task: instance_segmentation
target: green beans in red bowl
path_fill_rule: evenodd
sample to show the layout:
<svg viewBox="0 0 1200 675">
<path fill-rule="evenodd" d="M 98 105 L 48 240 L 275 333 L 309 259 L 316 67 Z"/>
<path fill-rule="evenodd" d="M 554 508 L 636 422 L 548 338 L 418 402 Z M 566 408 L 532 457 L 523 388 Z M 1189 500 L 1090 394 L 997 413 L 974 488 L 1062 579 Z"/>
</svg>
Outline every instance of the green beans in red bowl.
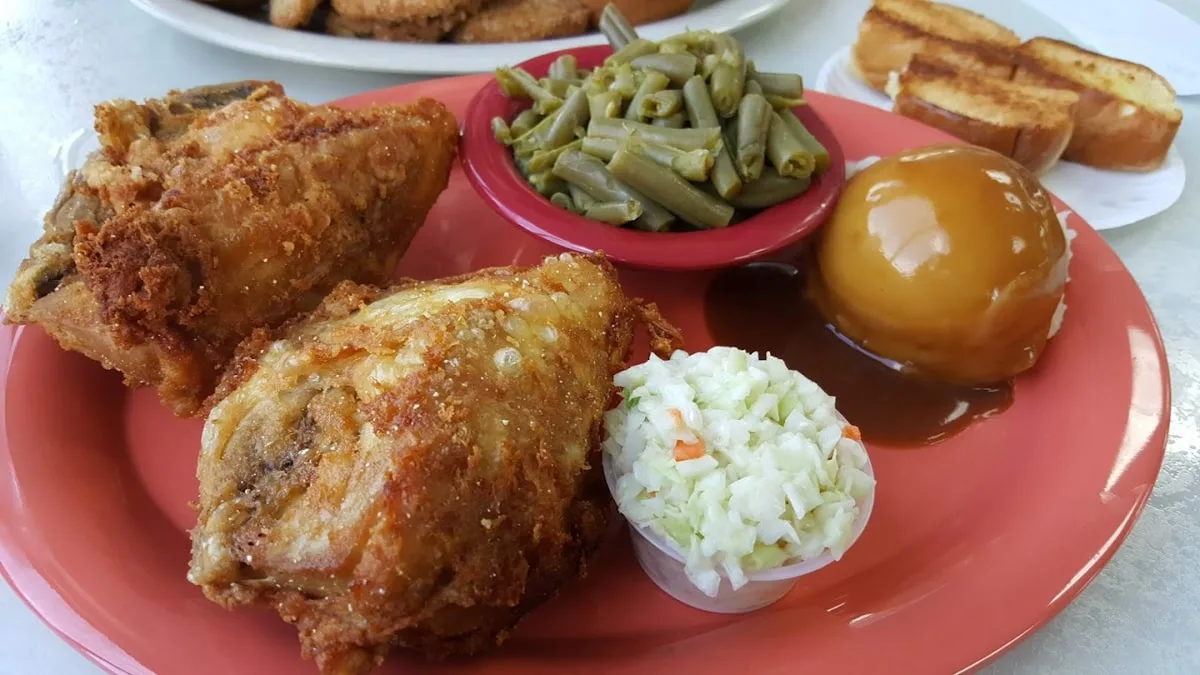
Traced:
<svg viewBox="0 0 1200 675">
<path fill-rule="evenodd" d="M 497 72 L 497 78 L 478 91 L 466 113 L 461 151 L 467 178 L 490 207 L 518 227 L 564 248 L 584 252 L 602 251 L 616 263 L 645 269 L 686 270 L 717 268 L 752 261 L 793 245 L 816 230 L 831 213 L 845 179 L 845 159 L 835 137 L 805 101 L 799 76 L 757 72 L 749 61 L 738 71 L 704 56 L 711 40 L 727 54 L 734 39 L 715 33 L 687 33 L 655 43 L 634 38 L 615 51 L 608 45 L 553 52 Z"/>
</svg>

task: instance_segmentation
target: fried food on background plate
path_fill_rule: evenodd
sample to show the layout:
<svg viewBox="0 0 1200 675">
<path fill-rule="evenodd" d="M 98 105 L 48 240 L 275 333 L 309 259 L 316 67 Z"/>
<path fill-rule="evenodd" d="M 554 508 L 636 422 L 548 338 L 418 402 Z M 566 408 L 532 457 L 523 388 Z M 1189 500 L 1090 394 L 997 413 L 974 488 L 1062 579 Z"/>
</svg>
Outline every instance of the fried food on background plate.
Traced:
<svg viewBox="0 0 1200 675">
<path fill-rule="evenodd" d="M 200 494 L 189 579 L 223 606 L 267 605 L 298 627 L 303 651 L 325 674 L 360 675 L 379 663 L 392 645 L 412 649 L 431 657 L 478 652 L 499 644 L 521 618 L 583 572 L 606 529 L 612 505 L 600 468 L 601 419 L 615 392 L 611 377 L 625 365 L 637 322 L 648 326 L 652 348 L 664 355 L 682 342 L 653 306 L 625 298 L 614 270 L 602 256 L 563 255 L 529 268 L 495 268 L 441 281 L 412 282 L 384 291 L 348 283 L 335 290 L 315 313 L 271 334 L 264 330 L 242 347 L 240 361 L 227 373 L 205 427 L 198 469 Z"/>
<path fill-rule="evenodd" d="M 269 19 L 273 25 L 285 28 L 296 28 L 307 24 L 323 0 L 270 0 L 269 9 Z"/>
<path fill-rule="evenodd" d="M 483 10 L 460 25 L 452 34 L 452 40 L 461 43 L 480 43 L 519 42 L 572 36 L 581 34 L 587 30 L 591 17 L 589 10 L 580 0 L 494 0 L 486 5 Z"/>
<path fill-rule="evenodd" d="M 333 11 L 326 20 L 326 31 L 336 35 L 363 37 L 395 41 L 436 42 L 480 10 L 487 0 L 331 0 Z"/>
<path fill-rule="evenodd" d="M 396 42 L 431 43 L 437 42 L 451 29 L 439 21 L 414 21 L 401 23 L 350 18 L 331 12 L 325 20 L 325 30 L 330 34 L 343 37 L 368 38 L 385 41 Z"/>
<path fill-rule="evenodd" d="M 593 23 L 598 23 L 601 14 L 606 5 L 613 4 L 633 25 L 640 25 L 670 18 L 688 12 L 695 0 L 580 0 L 592 11 Z"/>
<path fill-rule="evenodd" d="M 65 348 L 80 352 L 124 373 L 127 384 L 156 387 L 164 403 L 180 415 L 198 412 L 239 342 L 256 328 L 275 325 L 314 306 L 341 280 L 385 283 L 447 181 L 457 143 L 456 119 L 440 103 L 425 99 L 412 104 L 348 111 L 290 101 L 277 83 L 251 81 L 179 91 L 139 104 L 125 99 L 102 103 L 95 110 L 101 146 L 67 182 L 8 292 L 7 322 L 40 325 Z"/>
</svg>

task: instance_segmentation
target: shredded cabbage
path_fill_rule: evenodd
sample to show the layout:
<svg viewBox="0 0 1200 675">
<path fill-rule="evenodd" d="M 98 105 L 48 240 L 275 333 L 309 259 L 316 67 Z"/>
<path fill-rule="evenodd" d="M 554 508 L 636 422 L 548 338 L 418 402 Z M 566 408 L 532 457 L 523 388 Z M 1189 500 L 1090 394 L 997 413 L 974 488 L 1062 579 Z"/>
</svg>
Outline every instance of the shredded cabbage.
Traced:
<svg viewBox="0 0 1200 675">
<path fill-rule="evenodd" d="M 723 575 L 735 590 L 747 582 L 746 574 L 813 558 L 827 552 L 838 560 L 848 547 L 859 512 L 858 502 L 874 491 L 874 479 L 864 471 L 868 461 L 864 448 L 835 409 L 835 400 L 802 374 L 789 370 L 781 360 L 726 347 L 716 347 L 704 353 L 675 352 L 668 361 L 656 357 L 617 374 L 613 382 L 623 390 L 623 404 L 605 414 L 605 452 L 610 453 L 617 479 L 614 497 L 624 517 L 676 545 L 684 557 L 687 576 L 704 594 L 716 596 Z M 702 443 L 704 454 L 692 459 L 688 451 Z"/>
</svg>

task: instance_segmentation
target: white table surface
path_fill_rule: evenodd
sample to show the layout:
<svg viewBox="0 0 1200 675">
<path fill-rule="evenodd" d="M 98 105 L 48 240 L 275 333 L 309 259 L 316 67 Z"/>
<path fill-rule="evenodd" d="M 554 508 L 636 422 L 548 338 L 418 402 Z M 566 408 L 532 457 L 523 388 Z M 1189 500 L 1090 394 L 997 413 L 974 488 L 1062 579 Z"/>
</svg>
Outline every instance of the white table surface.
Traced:
<svg viewBox="0 0 1200 675">
<path fill-rule="evenodd" d="M 1167 456 L 1150 504 L 1125 545 L 1094 583 L 1056 619 L 983 671 L 989 675 L 1101 675 L 1200 673 L 1200 191 L 1190 188 L 1172 209 L 1148 221 L 1104 234 L 1140 283 L 1160 323 L 1171 365 L 1174 410 Z M 346 72 L 274 62 L 209 46 L 156 23 L 122 0 L 0 0 L 0 281 L 6 283 L 39 230 L 41 216 L 58 190 L 53 157 L 56 147 L 77 130 L 91 125 L 91 105 L 112 97 L 143 98 L 174 88 L 247 78 L 267 78 L 282 81 L 293 96 L 316 102 L 412 80 L 401 76 Z M 850 40 L 868 0 L 797 0 L 781 14 L 741 34 L 750 54 L 764 69 L 799 71 L 811 82 L 825 57 Z M 0 583 L 0 674 L 95 675 L 97 669 L 59 640 L 4 585 Z M 1028 35 L 1068 36 L 1058 26 L 1020 2 L 1001 0 L 958 0 Z M 1182 101 L 1186 119 L 1177 141 L 1194 177 L 1200 170 L 1200 97 Z M 1187 15 L 1200 20 L 1200 0 L 1168 0 Z"/>
</svg>

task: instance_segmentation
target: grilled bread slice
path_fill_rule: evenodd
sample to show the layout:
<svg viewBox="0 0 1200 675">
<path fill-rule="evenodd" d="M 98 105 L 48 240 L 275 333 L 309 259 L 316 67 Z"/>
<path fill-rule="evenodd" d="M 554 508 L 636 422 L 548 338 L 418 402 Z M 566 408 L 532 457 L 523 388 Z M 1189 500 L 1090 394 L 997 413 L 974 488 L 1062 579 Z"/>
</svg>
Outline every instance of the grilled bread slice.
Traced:
<svg viewBox="0 0 1200 675">
<path fill-rule="evenodd" d="M 1064 153 L 1064 159 L 1099 168 L 1133 171 L 1149 171 L 1161 166 L 1182 121 L 1182 112 L 1176 101 L 1175 92 L 1167 80 L 1145 66 L 1101 55 L 1062 41 L 1038 37 L 1025 42 L 1017 50 L 1018 63 L 1013 78 L 1015 82 L 1065 88 L 1078 92 L 1080 99 L 1075 115 L 1075 132 Z"/>
<path fill-rule="evenodd" d="M 894 99 L 894 112 L 929 124 L 968 142 L 988 148 L 1012 158 L 1036 173 L 1043 173 L 1055 164 L 1072 138 L 1075 108 L 1080 98 L 1072 91 L 1017 83 L 993 77 L 919 54 L 910 59 L 907 67 L 892 82 L 889 93 Z"/>
<path fill-rule="evenodd" d="M 874 88 L 884 92 L 890 73 L 902 70 L 913 55 L 922 52 L 940 53 L 940 57 L 964 67 L 973 67 L 1005 79 L 1011 71 L 1009 50 L 1021 44 L 1021 38 L 1011 30 L 980 15 L 952 5 L 921 0 L 875 0 L 859 25 L 858 37 L 852 51 L 853 64 L 863 79 Z"/>
</svg>

